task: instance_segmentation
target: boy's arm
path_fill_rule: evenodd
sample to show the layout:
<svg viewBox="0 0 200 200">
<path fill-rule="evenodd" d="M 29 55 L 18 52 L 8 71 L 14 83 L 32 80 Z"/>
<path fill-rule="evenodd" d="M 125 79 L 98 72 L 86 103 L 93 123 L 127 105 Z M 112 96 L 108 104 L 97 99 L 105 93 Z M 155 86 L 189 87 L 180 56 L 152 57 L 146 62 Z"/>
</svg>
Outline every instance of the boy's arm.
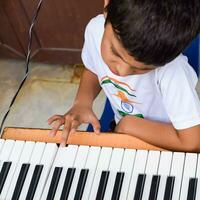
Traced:
<svg viewBox="0 0 200 200">
<path fill-rule="evenodd" d="M 84 70 L 79 87 L 74 103 L 74 104 L 81 103 L 83 105 L 90 106 L 92 107 L 94 99 L 95 99 L 101 90 L 101 87 L 98 80 L 97 76 L 93 73 L 87 69 L 84 69 Z"/>
<path fill-rule="evenodd" d="M 121 119 L 121 120 L 117 126 L 115 131 L 121 133 L 125 133 L 139 138 L 151 144 L 167 149 L 176 151 L 195 152 L 200 152 L 200 125 L 195 126 L 187 129 L 181 130 L 175 130 L 172 124 L 153 121 L 132 116 L 128 115 Z"/>
</svg>

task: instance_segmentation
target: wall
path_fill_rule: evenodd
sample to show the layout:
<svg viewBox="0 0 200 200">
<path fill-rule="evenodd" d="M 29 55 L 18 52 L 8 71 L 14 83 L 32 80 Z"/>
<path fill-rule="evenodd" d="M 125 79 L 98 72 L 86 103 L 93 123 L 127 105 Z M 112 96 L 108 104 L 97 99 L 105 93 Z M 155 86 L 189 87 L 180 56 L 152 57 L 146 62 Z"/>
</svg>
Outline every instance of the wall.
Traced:
<svg viewBox="0 0 200 200">
<path fill-rule="evenodd" d="M 53 0 L 44 0 L 34 29 L 33 37 L 32 54 L 33 60 L 54 63 L 59 63 L 72 64 L 81 62 L 80 54 L 83 43 L 84 28 L 91 17 L 103 12 L 103 0 L 99 0 L 95 1 L 91 0 L 61 0 L 57 1 Z M 40 0 L 0 0 L 0 57 L 19 58 L 24 59 L 27 51 L 28 36 L 28 32 L 33 15 L 39 1 Z"/>
</svg>

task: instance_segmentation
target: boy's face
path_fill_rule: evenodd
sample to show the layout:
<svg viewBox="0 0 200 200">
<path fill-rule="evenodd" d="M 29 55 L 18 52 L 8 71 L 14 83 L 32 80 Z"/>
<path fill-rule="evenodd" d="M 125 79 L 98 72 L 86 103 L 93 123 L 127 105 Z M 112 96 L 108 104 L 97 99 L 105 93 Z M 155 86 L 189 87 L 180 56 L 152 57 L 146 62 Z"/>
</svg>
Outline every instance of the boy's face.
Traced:
<svg viewBox="0 0 200 200">
<path fill-rule="evenodd" d="M 143 74 L 155 69 L 155 67 L 151 65 L 147 65 L 143 63 L 139 62 L 134 59 L 134 57 L 130 56 L 119 40 L 114 32 L 110 23 L 108 22 L 105 26 L 105 28 L 102 40 L 101 47 L 101 54 L 104 61 L 113 73 L 120 76 L 124 76 L 136 74 Z"/>
</svg>

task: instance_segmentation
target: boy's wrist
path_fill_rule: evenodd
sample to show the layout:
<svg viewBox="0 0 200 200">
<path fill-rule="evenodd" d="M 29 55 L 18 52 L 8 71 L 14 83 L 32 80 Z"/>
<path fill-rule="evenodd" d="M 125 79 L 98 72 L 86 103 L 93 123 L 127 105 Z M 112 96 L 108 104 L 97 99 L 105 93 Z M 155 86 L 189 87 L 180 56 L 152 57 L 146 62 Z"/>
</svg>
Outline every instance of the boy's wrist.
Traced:
<svg viewBox="0 0 200 200">
<path fill-rule="evenodd" d="M 92 108 L 93 104 L 93 101 L 77 100 L 75 100 L 73 104 L 75 106 L 82 106 Z"/>
</svg>

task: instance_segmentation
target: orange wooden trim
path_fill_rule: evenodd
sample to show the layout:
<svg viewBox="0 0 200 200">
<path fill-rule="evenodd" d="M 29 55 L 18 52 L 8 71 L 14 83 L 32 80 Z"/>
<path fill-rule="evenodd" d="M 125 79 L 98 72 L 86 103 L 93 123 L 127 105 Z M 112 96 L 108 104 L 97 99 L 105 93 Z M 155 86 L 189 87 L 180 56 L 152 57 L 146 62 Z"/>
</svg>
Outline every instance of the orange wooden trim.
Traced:
<svg viewBox="0 0 200 200">
<path fill-rule="evenodd" d="M 67 143 L 68 144 L 82 145 L 97 146 L 110 147 L 121 148 L 138 149 L 153 150 L 158 150 L 163 151 L 164 149 L 155 146 L 145 142 L 135 137 L 128 135 L 124 134 L 108 133 L 100 133 L 100 134 L 85 132 L 76 132 L 76 133 L 69 135 L 69 136 Z M 51 138 L 48 134 L 50 130 L 46 129 L 41 129 L 19 128 L 5 128 L 4 130 L 1 138 L 4 139 L 22 140 L 39 142 L 58 143 L 60 142 L 60 138 L 62 133 L 62 131 L 58 131 L 57 135 L 55 137 Z"/>
</svg>

